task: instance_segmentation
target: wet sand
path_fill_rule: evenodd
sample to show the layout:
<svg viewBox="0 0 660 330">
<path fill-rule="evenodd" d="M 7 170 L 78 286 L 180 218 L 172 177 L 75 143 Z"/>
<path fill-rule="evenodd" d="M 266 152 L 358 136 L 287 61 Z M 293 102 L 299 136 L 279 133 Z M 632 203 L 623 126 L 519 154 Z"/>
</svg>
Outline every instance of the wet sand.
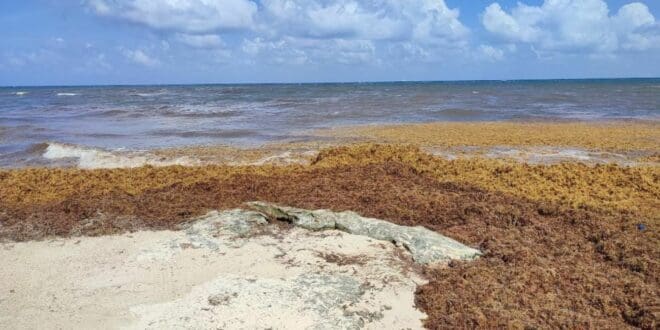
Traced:
<svg viewBox="0 0 660 330">
<path fill-rule="evenodd" d="M 40 240 L 54 237 L 111 235 L 135 231 L 172 229 L 209 211 L 238 207 L 249 201 L 259 200 L 312 209 L 352 210 L 362 215 L 407 225 L 423 225 L 483 251 L 485 256 L 474 262 L 453 262 L 448 269 L 426 269 L 429 282 L 417 290 L 416 303 L 427 315 L 426 327 L 532 327 L 655 328 L 659 325 L 660 262 L 660 168 L 658 164 L 660 125 L 654 122 L 623 122 L 619 123 L 447 123 L 334 129 L 318 135 L 334 135 L 337 139 L 266 147 L 255 151 L 210 147 L 157 151 L 160 157 L 199 157 L 197 166 L 146 167 L 84 170 L 76 169 L 24 169 L 0 171 L 0 237 L 6 242 Z M 526 152 L 578 150 L 588 154 L 565 153 L 559 161 L 530 162 L 525 158 L 506 153 L 489 156 L 493 148 L 507 148 Z"/>
</svg>

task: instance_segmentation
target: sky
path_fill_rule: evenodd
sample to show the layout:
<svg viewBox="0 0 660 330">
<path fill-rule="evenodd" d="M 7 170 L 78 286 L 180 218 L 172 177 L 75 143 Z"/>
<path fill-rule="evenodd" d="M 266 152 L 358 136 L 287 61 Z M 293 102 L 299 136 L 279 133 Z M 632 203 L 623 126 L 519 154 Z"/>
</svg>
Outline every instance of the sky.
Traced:
<svg viewBox="0 0 660 330">
<path fill-rule="evenodd" d="M 156 84 L 385 81 L 650 77 L 660 77 L 660 1 L 591 0 L 239 0 L 1 0 L 0 5 L 0 86 L 49 85 Z"/>
</svg>

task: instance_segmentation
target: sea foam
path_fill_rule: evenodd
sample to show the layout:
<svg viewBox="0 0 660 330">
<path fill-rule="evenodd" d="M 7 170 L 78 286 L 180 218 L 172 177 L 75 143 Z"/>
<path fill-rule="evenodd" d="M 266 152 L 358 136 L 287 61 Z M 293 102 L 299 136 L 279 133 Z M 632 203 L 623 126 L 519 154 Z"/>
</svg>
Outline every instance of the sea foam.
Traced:
<svg viewBox="0 0 660 330">
<path fill-rule="evenodd" d="M 77 167 L 84 169 L 117 168 L 133 168 L 147 165 L 156 166 L 185 165 L 193 165 L 199 162 L 188 157 L 182 157 L 171 159 L 165 159 L 159 158 L 151 154 L 143 152 L 129 152 L 109 151 L 100 149 L 71 145 L 56 143 L 49 143 L 48 146 L 42 156 L 47 159 L 51 160 L 72 159 L 76 159 L 77 163 Z"/>
</svg>

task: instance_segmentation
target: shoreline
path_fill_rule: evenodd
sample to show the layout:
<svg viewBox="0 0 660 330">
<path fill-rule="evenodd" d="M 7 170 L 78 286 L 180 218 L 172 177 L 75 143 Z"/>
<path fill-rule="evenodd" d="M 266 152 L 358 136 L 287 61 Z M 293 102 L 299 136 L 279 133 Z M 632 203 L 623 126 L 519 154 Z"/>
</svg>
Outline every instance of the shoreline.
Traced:
<svg viewBox="0 0 660 330">
<path fill-rule="evenodd" d="M 654 166 L 660 163 L 660 121 L 621 121 L 584 122 L 578 121 L 556 122 L 539 121 L 533 122 L 438 122 L 425 123 L 346 126 L 300 132 L 299 137 L 284 141 L 242 146 L 210 144 L 140 150 L 113 150 L 56 142 L 46 142 L 33 147 L 23 155 L 5 155 L 4 169 L 17 169 L 31 167 L 120 168 L 125 167 L 182 165 L 187 166 L 220 165 L 282 165 L 307 163 L 323 148 L 369 143 L 388 144 L 403 144 L 419 147 L 432 154 L 450 159 L 467 158 L 487 158 L 509 160 L 539 164 L 550 164 L 575 161 L 590 164 L 649 165 Z"/>
</svg>

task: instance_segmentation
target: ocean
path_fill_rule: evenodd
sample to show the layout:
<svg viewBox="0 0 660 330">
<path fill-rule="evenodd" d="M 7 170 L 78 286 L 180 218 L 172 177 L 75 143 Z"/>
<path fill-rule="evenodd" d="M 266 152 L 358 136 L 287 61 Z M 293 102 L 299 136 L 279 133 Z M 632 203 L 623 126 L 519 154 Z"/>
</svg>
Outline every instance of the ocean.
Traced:
<svg viewBox="0 0 660 330">
<path fill-rule="evenodd" d="M 40 163 L 38 159 L 49 145 L 58 144 L 113 150 L 146 150 L 171 147 L 209 145 L 255 146 L 265 142 L 304 139 L 316 129 L 352 125 L 442 121 L 617 120 L 660 120 L 660 79 L 610 79 L 606 80 L 563 80 L 358 83 L 202 85 L 52 87 L 0 87 L 0 168 Z"/>
</svg>

